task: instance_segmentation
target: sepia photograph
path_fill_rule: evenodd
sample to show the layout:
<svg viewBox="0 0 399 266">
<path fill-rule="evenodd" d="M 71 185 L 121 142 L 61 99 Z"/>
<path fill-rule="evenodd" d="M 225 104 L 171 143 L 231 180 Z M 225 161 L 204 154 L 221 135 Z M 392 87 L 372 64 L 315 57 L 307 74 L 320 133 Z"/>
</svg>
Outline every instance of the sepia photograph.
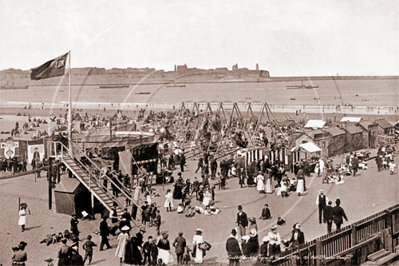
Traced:
<svg viewBox="0 0 399 266">
<path fill-rule="evenodd" d="M 399 150 L 399 2 L 394 0 L 299 1 L 275 0 L 230 0 L 200 1 L 190 0 L 118 1 L 2 0 L 0 7 L 0 266 L 166 265 L 281 266 L 308 265 L 399 265 Z"/>
</svg>

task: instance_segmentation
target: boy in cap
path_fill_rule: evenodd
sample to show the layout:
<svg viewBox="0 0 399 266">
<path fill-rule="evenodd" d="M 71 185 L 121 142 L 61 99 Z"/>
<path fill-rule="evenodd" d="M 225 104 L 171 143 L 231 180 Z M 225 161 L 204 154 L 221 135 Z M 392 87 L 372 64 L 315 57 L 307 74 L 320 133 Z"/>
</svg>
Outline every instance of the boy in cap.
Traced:
<svg viewBox="0 0 399 266">
<path fill-rule="evenodd" d="M 84 243 L 83 248 L 85 250 L 85 254 L 83 262 L 85 263 L 87 258 L 89 259 L 89 264 L 91 264 L 93 253 L 93 247 L 96 246 L 97 246 L 92 240 L 91 242 L 92 236 L 90 235 L 87 236 L 87 241 Z"/>
</svg>

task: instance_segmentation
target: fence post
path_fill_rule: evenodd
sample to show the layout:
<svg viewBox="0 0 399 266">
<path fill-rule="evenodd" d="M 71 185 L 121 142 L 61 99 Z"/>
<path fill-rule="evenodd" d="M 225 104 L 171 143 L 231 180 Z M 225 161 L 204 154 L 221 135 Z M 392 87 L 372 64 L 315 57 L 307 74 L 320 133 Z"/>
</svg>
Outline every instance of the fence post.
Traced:
<svg viewBox="0 0 399 266">
<path fill-rule="evenodd" d="M 392 213 L 391 211 L 387 210 L 386 209 L 385 222 L 385 227 L 387 231 L 385 236 L 386 236 L 384 240 L 387 251 L 392 252 L 394 251 L 394 247 L 393 240 L 392 236 L 394 232 L 393 230 Z"/>
<path fill-rule="evenodd" d="M 320 239 L 316 239 L 316 247 L 315 252 L 316 262 L 316 266 L 321 266 L 322 264 L 322 241 Z"/>
<path fill-rule="evenodd" d="M 357 232 L 355 224 L 350 225 L 352 226 L 351 237 L 351 247 L 355 246 L 357 243 Z"/>
</svg>

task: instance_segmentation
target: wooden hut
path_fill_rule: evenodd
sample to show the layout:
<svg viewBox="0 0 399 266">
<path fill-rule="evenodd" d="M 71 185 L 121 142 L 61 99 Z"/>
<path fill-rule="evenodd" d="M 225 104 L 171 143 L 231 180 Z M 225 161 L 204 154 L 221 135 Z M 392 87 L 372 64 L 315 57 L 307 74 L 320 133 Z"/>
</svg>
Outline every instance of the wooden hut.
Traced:
<svg viewBox="0 0 399 266">
<path fill-rule="evenodd" d="M 377 124 L 370 121 L 363 121 L 358 124 L 364 130 L 363 135 L 364 147 L 369 148 L 377 148 L 377 134 L 378 126 Z"/>
<path fill-rule="evenodd" d="M 90 193 L 83 184 L 82 184 L 75 178 L 68 178 L 67 176 L 63 176 L 60 183 L 57 186 L 54 191 L 55 198 L 56 204 L 56 209 L 57 213 L 61 213 L 69 215 L 76 213 L 79 218 L 82 211 L 87 211 L 85 212 L 91 213 L 91 198 Z"/>
<path fill-rule="evenodd" d="M 330 136 L 328 143 L 328 157 L 332 157 L 334 156 L 343 154 L 345 152 L 344 150 L 346 142 L 345 133 L 346 132 L 342 130 L 337 127 L 331 127 L 329 128 L 323 129 L 324 132 L 329 132 Z"/>
<path fill-rule="evenodd" d="M 341 128 L 346 132 L 346 139 L 345 152 L 350 152 L 358 150 L 365 148 L 363 145 L 363 129 L 354 125 L 350 124 L 345 125 Z"/>
</svg>

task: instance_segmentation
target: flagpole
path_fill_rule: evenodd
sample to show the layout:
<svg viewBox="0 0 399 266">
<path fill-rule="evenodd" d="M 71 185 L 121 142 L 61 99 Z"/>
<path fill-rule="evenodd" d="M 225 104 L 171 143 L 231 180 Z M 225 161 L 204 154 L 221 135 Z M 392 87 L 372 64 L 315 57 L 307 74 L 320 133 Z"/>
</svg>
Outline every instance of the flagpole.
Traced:
<svg viewBox="0 0 399 266">
<path fill-rule="evenodd" d="M 69 89 L 68 98 L 69 96 L 68 102 L 69 100 L 68 107 L 68 142 L 70 151 L 72 150 L 72 146 L 71 148 L 72 142 L 72 128 L 72 115 L 71 108 L 72 110 L 71 92 L 71 50 L 69 50 Z"/>
</svg>

